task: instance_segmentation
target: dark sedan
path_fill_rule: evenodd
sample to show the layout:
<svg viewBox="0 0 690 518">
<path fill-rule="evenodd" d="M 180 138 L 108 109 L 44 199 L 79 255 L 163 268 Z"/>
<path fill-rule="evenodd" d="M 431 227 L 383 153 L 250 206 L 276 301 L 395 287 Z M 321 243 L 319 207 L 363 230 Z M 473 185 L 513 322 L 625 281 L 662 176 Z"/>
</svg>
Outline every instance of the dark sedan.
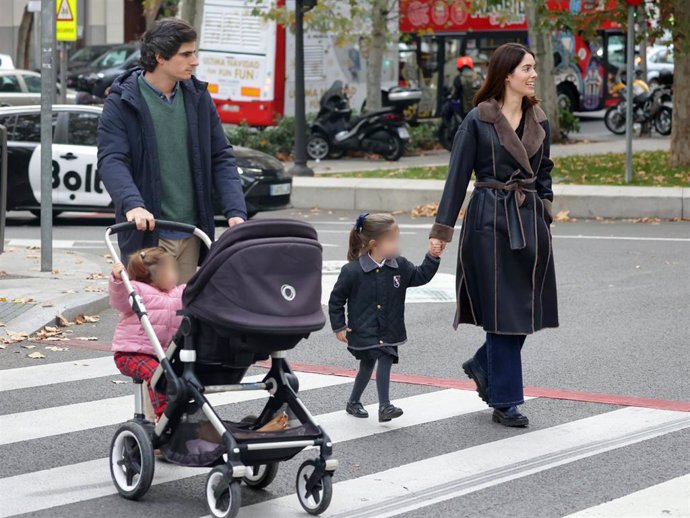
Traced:
<svg viewBox="0 0 690 518">
<path fill-rule="evenodd" d="M 97 158 L 96 137 L 98 122 L 102 108 L 97 106 L 59 105 L 54 107 L 53 122 L 53 144 L 52 193 L 54 213 L 69 211 L 92 212 L 113 212 L 112 201 L 102 185 L 96 166 Z M 0 124 L 8 128 L 8 181 L 7 198 L 8 210 L 28 210 L 36 214 L 40 213 L 40 106 L 0 108 Z M 281 209 L 289 206 L 293 180 L 286 173 L 282 163 L 269 155 L 248 148 L 234 147 L 248 211 L 251 216 L 261 211 Z"/>
<path fill-rule="evenodd" d="M 114 47 L 109 50 L 85 67 L 70 72 L 67 83 L 73 85 L 77 89 L 104 99 L 106 90 L 120 74 L 138 65 L 140 57 L 139 44 L 126 44 Z"/>
</svg>

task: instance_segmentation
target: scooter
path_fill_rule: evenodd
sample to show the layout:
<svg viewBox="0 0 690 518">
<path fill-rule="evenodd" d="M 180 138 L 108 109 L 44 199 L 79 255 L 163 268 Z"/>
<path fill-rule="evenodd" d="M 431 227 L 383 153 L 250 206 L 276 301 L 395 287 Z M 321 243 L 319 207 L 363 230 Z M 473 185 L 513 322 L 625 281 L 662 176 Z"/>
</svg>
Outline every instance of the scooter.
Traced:
<svg viewBox="0 0 690 518">
<path fill-rule="evenodd" d="M 396 161 L 404 154 L 405 145 L 410 138 L 404 112 L 406 108 L 419 102 L 421 98 L 421 91 L 398 87 L 389 90 L 388 101 L 389 105 L 380 110 L 364 114 L 352 119 L 352 111 L 342 81 L 335 81 L 331 87 L 325 92 L 320 101 L 320 110 L 314 123 L 307 141 L 307 154 L 314 160 L 320 160 L 327 157 L 340 159 L 349 149 L 379 154 L 386 160 Z"/>
<path fill-rule="evenodd" d="M 446 150 L 451 151 L 455 134 L 463 121 L 462 106 L 462 101 L 449 96 L 444 102 L 442 109 L 441 123 L 439 127 L 439 141 Z"/>
</svg>

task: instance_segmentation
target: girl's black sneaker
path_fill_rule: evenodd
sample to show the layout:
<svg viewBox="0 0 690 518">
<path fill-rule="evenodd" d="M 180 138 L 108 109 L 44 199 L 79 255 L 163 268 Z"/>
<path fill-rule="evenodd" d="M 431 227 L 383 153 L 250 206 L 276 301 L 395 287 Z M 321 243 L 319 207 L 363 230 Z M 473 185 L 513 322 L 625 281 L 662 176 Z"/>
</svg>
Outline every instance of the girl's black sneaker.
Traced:
<svg viewBox="0 0 690 518">
<path fill-rule="evenodd" d="M 351 415 L 358 418 L 368 418 L 369 416 L 367 411 L 360 402 L 354 402 L 348 401 L 346 407 L 346 412 Z"/>
<path fill-rule="evenodd" d="M 392 404 L 388 404 L 388 405 L 384 407 L 380 407 L 379 412 L 379 422 L 386 422 L 390 421 L 395 418 L 397 418 L 403 415 L 403 410 L 397 407 Z"/>
</svg>

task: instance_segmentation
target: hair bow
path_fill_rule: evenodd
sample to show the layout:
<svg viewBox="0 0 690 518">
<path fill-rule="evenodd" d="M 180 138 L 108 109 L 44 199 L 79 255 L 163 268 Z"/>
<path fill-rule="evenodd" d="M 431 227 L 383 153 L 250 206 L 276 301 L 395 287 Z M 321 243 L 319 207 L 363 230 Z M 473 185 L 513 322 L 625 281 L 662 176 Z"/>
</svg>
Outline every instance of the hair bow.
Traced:
<svg viewBox="0 0 690 518">
<path fill-rule="evenodd" d="M 355 227 L 354 227 L 357 232 L 362 232 L 363 227 L 365 223 L 366 219 L 369 215 L 369 213 L 361 213 L 358 217 L 355 224 Z"/>
</svg>

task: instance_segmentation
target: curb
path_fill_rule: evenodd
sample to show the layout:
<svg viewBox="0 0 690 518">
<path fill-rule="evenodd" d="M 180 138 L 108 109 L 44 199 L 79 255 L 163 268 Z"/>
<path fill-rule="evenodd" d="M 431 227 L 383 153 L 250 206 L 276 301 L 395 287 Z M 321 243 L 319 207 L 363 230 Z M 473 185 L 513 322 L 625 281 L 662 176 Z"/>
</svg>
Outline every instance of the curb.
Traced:
<svg viewBox="0 0 690 518">
<path fill-rule="evenodd" d="M 439 201 L 445 184 L 444 180 L 411 180 L 407 179 L 294 177 L 291 202 L 295 208 L 304 209 L 319 208 L 329 210 L 348 210 L 357 211 L 374 210 L 387 212 L 410 211 L 416 207 Z M 667 219 L 690 218 L 690 187 L 646 187 L 592 186 L 556 184 L 554 188 L 554 212 L 568 211 L 571 218 L 656 218 Z M 470 184 L 464 206 L 466 207 L 473 189 Z"/>
<path fill-rule="evenodd" d="M 12 331 L 33 334 L 48 326 L 53 326 L 57 324 L 57 316 L 61 315 L 68 320 L 72 320 L 79 314 L 89 314 L 100 313 L 109 307 L 108 294 L 91 294 L 79 296 L 73 294 L 69 297 L 63 297 L 56 301 L 47 301 L 51 306 L 46 308 L 39 304 L 17 317 L 6 323 L 6 328 Z"/>
</svg>

